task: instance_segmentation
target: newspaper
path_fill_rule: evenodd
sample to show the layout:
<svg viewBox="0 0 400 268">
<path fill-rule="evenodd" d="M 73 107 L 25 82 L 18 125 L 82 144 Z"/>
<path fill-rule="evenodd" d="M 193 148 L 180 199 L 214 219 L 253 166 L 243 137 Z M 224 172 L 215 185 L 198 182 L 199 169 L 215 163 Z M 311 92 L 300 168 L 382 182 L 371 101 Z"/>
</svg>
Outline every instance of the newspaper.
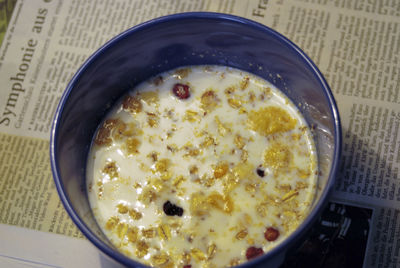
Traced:
<svg viewBox="0 0 400 268">
<path fill-rule="evenodd" d="M 400 175 L 400 133 L 400 2 L 396 0 L 274 0 L 192 0 L 180 1 L 158 0 L 69 0 L 26 0 L 12 1 L 2 0 L 0 4 L 1 27 L 5 30 L 4 21 L 9 22 L 0 48 L 0 80 L 2 84 L 0 91 L 0 237 L 11 242 L 5 247 L 0 247 L 0 267 L 66 267 L 65 256 L 72 256 L 77 248 L 86 253 L 84 258 L 74 258 L 73 267 L 108 267 L 108 262 L 85 239 L 69 218 L 59 199 L 52 180 L 48 152 L 51 121 L 61 95 L 71 77 L 87 57 L 113 36 L 144 21 L 164 15 L 188 11 L 215 11 L 242 16 L 262 23 L 280 32 L 293 41 L 309 55 L 325 76 L 335 96 L 342 120 L 343 136 L 343 154 L 332 200 L 306 242 L 285 261 L 283 267 L 400 267 Z M 63 251 L 47 254 L 57 242 L 64 245 Z M 38 248 L 31 241 L 40 237 L 42 246 Z M 14 3 L 14 9 L 10 18 L 7 12 Z"/>
</svg>

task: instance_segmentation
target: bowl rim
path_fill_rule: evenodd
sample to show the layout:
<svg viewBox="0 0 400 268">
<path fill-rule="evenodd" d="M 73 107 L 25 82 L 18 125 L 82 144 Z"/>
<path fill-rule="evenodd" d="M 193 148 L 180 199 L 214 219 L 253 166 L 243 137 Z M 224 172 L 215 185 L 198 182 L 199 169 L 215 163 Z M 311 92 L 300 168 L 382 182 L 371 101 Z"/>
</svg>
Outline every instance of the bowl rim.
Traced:
<svg viewBox="0 0 400 268">
<path fill-rule="evenodd" d="M 267 26 L 249 19 L 235 15 L 213 12 L 184 12 L 164 16 L 152 19 L 134 26 L 113 37 L 88 57 L 71 79 L 61 97 L 55 113 L 50 132 L 50 160 L 52 173 L 58 194 L 67 212 L 72 220 L 78 228 L 85 236 L 89 240 L 102 252 L 118 262 L 128 266 L 143 267 L 147 266 L 124 255 L 117 250 L 107 245 L 100 240 L 81 219 L 74 210 L 70 200 L 64 191 L 65 187 L 62 182 L 60 177 L 58 162 L 56 157 L 58 150 L 56 143 L 59 133 L 59 119 L 70 94 L 76 83 L 91 63 L 114 46 L 117 43 L 138 31 L 140 31 L 161 23 L 189 19 L 200 19 L 225 21 L 229 21 L 253 28 L 265 33 L 271 35 L 290 49 L 295 51 L 302 61 L 312 72 L 312 74 L 320 84 L 324 94 L 330 105 L 329 109 L 333 116 L 334 134 L 334 149 L 332 163 L 327 182 L 317 203 L 300 225 L 286 238 L 280 243 L 262 256 L 246 262 L 236 267 L 249 267 L 260 264 L 265 260 L 285 254 L 292 244 L 303 234 L 309 229 L 327 203 L 333 188 L 341 154 L 341 143 L 342 133 L 338 109 L 334 98 L 329 86 L 324 77 L 314 63 L 297 45 L 281 34 Z"/>
</svg>

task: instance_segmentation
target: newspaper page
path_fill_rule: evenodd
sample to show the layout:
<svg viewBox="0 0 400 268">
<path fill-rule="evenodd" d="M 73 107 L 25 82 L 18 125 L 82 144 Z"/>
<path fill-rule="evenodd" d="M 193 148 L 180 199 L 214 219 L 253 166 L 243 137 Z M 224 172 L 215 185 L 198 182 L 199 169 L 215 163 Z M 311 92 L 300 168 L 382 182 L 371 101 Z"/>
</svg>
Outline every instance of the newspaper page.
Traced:
<svg viewBox="0 0 400 268">
<path fill-rule="evenodd" d="M 298 1 L 268 1 L 269 15 L 259 16 L 260 6 L 254 6 L 251 18 L 267 25 L 282 33 L 302 48 L 318 66 L 327 80 L 333 92 L 339 108 L 343 133 L 342 159 L 333 197 L 336 202 L 327 209 L 321 219 L 317 241 L 311 237 L 299 251 L 300 261 L 307 267 L 332 267 L 400 267 L 400 221 L 399 216 L 400 194 L 399 172 L 400 162 L 400 138 L 399 134 L 400 114 L 400 1 L 350 1 L 296 0 Z M 339 233 L 327 240 L 327 234 L 320 230 L 335 229 Z M 341 221 L 331 216 L 331 220 L 324 219 L 324 215 L 332 214 L 335 210 Z"/>
<path fill-rule="evenodd" d="M 285 263 L 283 267 L 331 267 L 396 267 L 400 265 L 400 223 L 399 214 L 400 192 L 399 177 L 400 155 L 400 137 L 398 133 L 400 121 L 400 2 L 396 0 L 375 1 L 365 0 L 240 0 L 194 0 L 178 1 L 156 0 L 149 1 L 139 0 L 66 1 L 56 0 L 19 0 L 15 4 L 0 50 L 0 80 L 4 82 L 0 92 L 0 223 L 24 228 L 74 237 L 83 238 L 66 213 L 61 204 L 52 181 L 48 153 L 49 133 L 54 112 L 60 97 L 69 80 L 86 58 L 108 40 L 120 32 L 149 19 L 169 14 L 188 11 L 214 11 L 242 16 L 267 25 L 288 37 L 309 55 L 323 73 L 331 87 L 339 107 L 343 131 L 343 150 L 339 173 L 331 202 L 312 232 L 309 239 Z"/>
</svg>

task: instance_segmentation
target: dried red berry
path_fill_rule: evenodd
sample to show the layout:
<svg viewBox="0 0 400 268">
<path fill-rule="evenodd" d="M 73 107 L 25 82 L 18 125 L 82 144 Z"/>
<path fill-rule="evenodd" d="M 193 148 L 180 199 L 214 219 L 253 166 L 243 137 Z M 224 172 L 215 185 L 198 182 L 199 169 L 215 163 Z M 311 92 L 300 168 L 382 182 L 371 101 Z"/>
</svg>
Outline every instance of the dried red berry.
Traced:
<svg viewBox="0 0 400 268">
<path fill-rule="evenodd" d="M 173 91 L 174 95 L 178 97 L 180 99 L 186 99 L 190 97 L 190 93 L 189 86 L 184 84 L 183 84 L 178 83 L 173 86 Z"/>
<path fill-rule="evenodd" d="M 268 227 L 265 232 L 264 235 L 265 239 L 269 241 L 275 241 L 279 236 L 280 235 L 279 230 L 276 229 L 272 227 Z"/>
<path fill-rule="evenodd" d="M 189 265 L 184 265 L 183 268 L 191 268 L 193 266 Z"/>
<path fill-rule="evenodd" d="M 246 252 L 246 256 L 247 260 L 249 260 L 257 257 L 263 255 L 263 253 L 264 253 L 262 248 L 250 247 L 249 247 Z"/>
</svg>

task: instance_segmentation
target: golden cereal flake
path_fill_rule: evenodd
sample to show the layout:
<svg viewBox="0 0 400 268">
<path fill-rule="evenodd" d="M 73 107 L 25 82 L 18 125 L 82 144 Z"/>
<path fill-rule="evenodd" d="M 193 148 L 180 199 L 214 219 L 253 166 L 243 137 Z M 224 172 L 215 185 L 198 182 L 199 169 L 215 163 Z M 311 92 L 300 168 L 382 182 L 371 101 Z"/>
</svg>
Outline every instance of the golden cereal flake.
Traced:
<svg viewBox="0 0 400 268">
<path fill-rule="evenodd" d="M 150 152 L 147 156 L 149 158 L 154 162 L 156 162 L 158 159 L 158 155 L 161 153 L 154 151 Z"/>
<path fill-rule="evenodd" d="M 147 122 L 149 126 L 153 128 L 158 127 L 159 123 L 159 117 L 154 113 L 147 112 Z"/>
<path fill-rule="evenodd" d="M 127 235 L 126 233 L 129 242 L 134 243 L 137 241 L 138 237 L 138 228 L 134 226 L 129 226 L 127 231 Z"/>
<path fill-rule="evenodd" d="M 309 185 L 307 182 L 299 181 L 297 181 L 296 184 L 296 189 L 300 190 L 303 189 L 307 188 Z"/>
<path fill-rule="evenodd" d="M 297 120 L 291 117 L 288 112 L 283 109 L 279 107 L 273 106 L 269 106 L 267 107 L 261 108 L 257 111 L 253 110 L 248 114 L 247 124 L 250 129 L 255 131 L 262 135 L 268 136 L 272 134 L 286 132 L 294 129 L 297 123 Z"/>
<path fill-rule="evenodd" d="M 225 195 L 229 194 L 231 192 L 237 187 L 239 182 L 238 183 L 238 178 L 232 173 L 228 173 L 223 179 L 223 190 Z"/>
<path fill-rule="evenodd" d="M 156 234 L 156 230 L 153 228 L 149 228 L 147 229 L 143 229 L 142 232 L 142 236 L 146 238 L 154 238 Z"/>
<path fill-rule="evenodd" d="M 239 114 L 247 114 L 248 112 L 248 110 L 243 107 L 242 106 L 239 110 Z"/>
<path fill-rule="evenodd" d="M 138 196 L 138 200 L 142 202 L 143 204 L 148 205 L 152 202 L 154 202 L 157 198 L 157 193 L 150 187 L 152 186 L 146 186 L 148 187 L 144 187 L 142 193 Z"/>
<path fill-rule="evenodd" d="M 153 255 L 151 258 L 152 263 L 158 267 L 158 266 L 162 266 L 165 267 L 164 265 L 168 263 L 170 261 L 170 257 L 164 252 L 159 253 L 161 254 Z"/>
<path fill-rule="evenodd" d="M 201 104 L 201 107 L 204 111 L 209 112 L 213 111 L 216 107 L 220 100 L 214 90 L 206 90 L 202 95 L 200 100 Z"/>
<path fill-rule="evenodd" d="M 246 227 L 245 229 L 240 230 L 235 236 L 236 239 L 239 240 L 243 240 L 248 235 L 248 231 Z"/>
<path fill-rule="evenodd" d="M 182 219 L 173 217 L 169 217 L 168 216 L 167 221 L 170 227 L 171 228 L 175 230 L 177 230 L 181 228 L 183 224 L 183 223 Z"/>
<path fill-rule="evenodd" d="M 116 235 L 121 239 L 127 234 L 128 228 L 129 227 L 127 223 L 123 222 L 119 222 L 114 230 L 113 230 Z"/>
<path fill-rule="evenodd" d="M 264 153 L 264 164 L 271 167 L 276 170 L 287 168 L 289 168 L 291 164 L 293 156 L 291 151 L 289 147 L 280 143 L 273 143 Z"/>
<path fill-rule="evenodd" d="M 233 169 L 233 173 L 237 178 L 241 179 L 245 179 L 250 177 L 254 172 L 254 166 L 246 162 L 247 163 L 240 162 L 242 163 L 238 163 Z"/>
<path fill-rule="evenodd" d="M 245 76 L 240 83 L 239 86 L 241 90 L 245 90 L 249 85 L 250 78 L 247 76 Z"/>
<path fill-rule="evenodd" d="M 144 240 L 141 240 L 136 243 L 136 249 L 135 253 L 138 258 L 142 258 L 146 255 L 148 254 L 149 246 Z"/>
<path fill-rule="evenodd" d="M 138 129 L 135 124 L 136 123 L 130 122 L 131 123 L 126 123 L 121 120 L 120 119 L 116 127 L 112 131 L 112 135 L 113 139 L 117 140 L 121 140 L 125 138 L 132 137 L 135 135 L 139 135 L 142 134 L 142 130 Z"/>
<path fill-rule="evenodd" d="M 125 131 L 127 127 L 126 123 L 121 120 L 118 119 L 116 125 L 111 131 L 111 135 L 113 139 L 117 140 L 121 140 L 123 138 Z M 133 135 L 133 132 L 132 133 Z"/>
<path fill-rule="evenodd" d="M 177 145 L 175 144 L 168 144 L 166 147 L 168 151 L 172 152 L 173 153 L 177 152 L 178 150 L 179 152 L 179 149 Z"/>
<path fill-rule="evenodd" d="M 201 216 L 208 215 L 209 213 L 209 204 L 208 206 L 206 195 L 202 192 L 194 192 L 190 197 L 190 210 L 192 215 L 197 216 Z"/>
<path fill-rule="evenodd" d="M 162 173 L 167 171 L 171 164 L 171 161 L 169 159 L 165 158 L 163 158 L 156 162 L 155 166 L 155 170 L 158 172 Z"/>
<path fill-rule="evenodd" d="M 130 209 L 128 212 L 129 215 L 132 219 L 137 220 L 141 219 L 142 217 L 143 216 L 141 212 L 140 212 L 135 209 Z"/>
<path fill-rule="evenodd" d="M 167 181 L 171 179 L 173 177 L 173 173 L 169 171 L 165 171 L 167 172 L 163 172 L 160 176 L 160 177 L 163 181 Z"/>
<path fill-rule="evenodd" d="M 257 214 L 261 217 L 266 217 L 268 214 L 268 203 L 261 203 L 256 206 L 256 210 Z"/>
<path fill-rule="evenodd" d="M 210 187 L 214 185 L 215 183 L 215 177 L 210 177 L 206 174 L 202 174 L 204 175 L 201 177 L 200 183 L 207 187 Z"/>
<path fill-rule="evenodd" d="M 258 187 L 257 188 L 257 184 L 253 183 L 246 183 L 245 186 L 245 190 L 250 193 L 252 193 L 256 192 Z"/>
<path fill-rule="evenodd" d="M 243 149 L 242 148 L 241 156 L 241 160 L 244 164 L 248 159 L 248 151 Z"/>
<path fill-rule="evenodd" d="M 105 146 L 111 145 L 112 141 L 111 134 L 112 129 L 116 126 L 119 120 L 120 119 L 106 119 L 103 124 L 99 129 L 94 140 L 95 144 L 100 145 L 107 145 Z"/>
<path fill-rule="evenodd" d="M 188 121 L 192 123 L 200 121 L 201 118 L 199 114 L 198 113 L 198 112 L 191 110 L 187 110 L 186 109 L 185 114 L 183 117 L 183 121 Z"/>
<path fill-rule="evenodd" d="M 198 167 L 196 165 L 192 165 L 189 167 L 189 171 L 191 175 L 193 175 L 198 173 Z"/>
<path fill-rule="evenodd" d="M 232 266 L 237 266 L 243 262 L 239 259 L 241 258 L 234 258 L 232 259 L 231 259 L 229 263 L 231 267 Z"/>
<path fill-rule="evenodd" d="M 303 169 L 297 168 L 297 174 L 300 178 L 305 179 L 307 179 L 311 174 L 311 170 L 309 169 Z"/>
<path fill-rule="evenodd" d="M 207 253 L 208 259 L 212 259 L 215 255 L 217 251 L 217 246 L 214 243 L 210 244 L 207 248 Z"/>
<path fill-rule="evenodd" d="M 181 188 L 178 188 L 176 195 L 180 197 L 184 197 L 186 195 L 187 189 L 188 188 L 184 188 L 180 187 Z"/>
<path fill-rule="evenodd" d="M 164 110 L 164 114 L 163 117 L 171 119 L 174 119 L 175 113 L 175 109 L 173 108 L 169 109 L 165 108 Z"/>
<path fill-rule="evenodd" d="M 255 91 L 250 91 L 249 94 L 249 101 L 250 103 L 254 103 L 255 102 L 257 97 L 256 96 L 254 92 Z"/>
<path fill-rule="evenodd" d="M 117 209 L 118 213 L 123 214 L 124 214 L 128 213 L 129 209 L 125 204 L 121 203 L 120 202 L 117 206 Z"/>
<path fill-rule="evenodd" d="M 206 261 L 201 264 L 201 268 L 218 268 L 218 266 L 213 263 L 206 260 Z"/>
<path fill-rule="evenodd" d="M 239 109 L 242 105 L 243 101 L 237 97 L 233 98 L 228 98 L 227 103 L 228 101 L 229 106 L 235 109 Z"/>
<path fill-rule="evenodd" d="M 255 244 L 255 240 L 254 239 L 249 237 L 249 238 L 246 239 L 247 243 L 250 245 L 251 245 Z"/>
<path fill-rule="evenodd" d="M 243 216 L 244 221 L 246 226 L 248 226 L 252 224 L 253 222 L 252 218 L 248 213 L 244 213 Z"/>
<path fill-rule="evenodd" d="M 291 136 L 293 140 L 298 141 L 301 139 L 302 135 L 299 133 L 293 133 Z"/>
<path fill-rule="evenodd" d="M 142 104 L 139 99 L 135 96 L 131 96 L 129 95 L 125 97 L 122 103 L 122 108 L 126 111 L 135 114 L 140 113 L 142 110 Z"/>
<path fill-rule="evenodd" d="M 97 181 L 96 185 L 98 186 L 98 198 L 101 199 L 103 198 L 104 188 L 103 182 L 101 181 Z"/>
<path fill-rule="evenodd" d="M 193 258 L 198 262 L 206 260 L 206 254 L 204 252 L 197 248 L 193 248 L 190 253 Z"/>
<path fill-rule="evenodd" d="M 234 203 L 231 197 L 229 196 L 224 196 L 215 191 L 214 191 L 210 193 L 210 194 L 207 198 L 207 202 L 210 206 L 219 210 L 230 214 L 233 211 L 234 207 Z"/>
<path fill-rule="evenodd" d="M 291 191 L 287 193 L 282 197 L 282 201 L 284 202 L 290 200 L 298 195 L 300 193 L 296 190 L 291 190 Z"/>
<path fill-rule="evenodd" d="M 203 142 L 200 144 L 200 148 L 208 148 L 210 146 L 215 144 L 215 142 L 214 138 L 210 136 L 206 136 Z"/>
<path fill-rule="evenodd" d="M 118 168 L 115 161 L 111 161 L 107 163 L 106 164 L 103 169 L 102 172 L 108 175 L 109 175 L 110 179 L 115 178 L 119 176 Z"/>
<path fill-rule="evenodd" d="M 227 162 L 223 161 L 221 162 L 219 162 L 215 167 L 213 173 L 215 178 L 218 179 L 222 177 L 228 172 L 229 168 L 229 166 Z"/>
<path fill-rule="evenodd" d="M 291 190 L 292 190 L 292 186 L 289 184 L 286 183 L 282 184 L 276 185 L 276 188 L 281 192 L 287 193 L 288 192 Z"/>
<path fill-rule="evenodd" d="M 273 95 L 272 90 L 270 87 L 264 87 L 262 91 L 262 93 L 259 98 L 260 98 L 260 100 L 270 99 Z"/>
<path fill-rule="evenodd" d="M 188 265 L 191 261 L 191 257 L 190 253 L 186 252 L 183 252 L 181 256 L 181 259 L 184 265 Z"/>
<path fill-rule="evenodd" d="M 218 128 L 218 133 L 223 137 L 227 134 L 232 132 L 232 131 L 227 124 L 222 123 L 218 116 L 215 116 L 214 118 Z"/>
<path fill-rule="evenodd" d="M 193 147 L 186 147 L 185 145 L 186 154 L 185 152 L 184 157 L 195 157 L 201 154 L 201 150 L 197 148 Z"/>
<path fill-rule="evenodd" d="M 236 134 L 234 140 L 234 144 L 238 147 L 236 148 L 243 149 L 246 144 L 245 139 L 241 136 L 238 134 Z"/>
<path fill-rule="evenodd" d="M 149 166 L 144 163 L 140 162 L 139 161 L 139 166 L 140 170 L 142 170 L 144 172 L 149 172 L 151 170 Z"/>
<path fill-rule="evenodd" d="M 174 187 L 179 187 L 182 183 L 186 181 L 186 179 L 181 175 L 180 175 L 174 179 L 172 183 Z"/>
<path fill-rule="evenodd" d="M 115 216 L 111 216 L 113 217 L 110 217 L 107 221 L 105 225 L 105 229 L 107 230 L 111 230 L 115 228 L 118 224 L 120 221 L 119 217 Z"/>
<path fill-rule="evenodd" d="M 149 186 L 150 184 L 153 188 L 154 189 L 159 193 L 163 191 L 165 187 L 164 182 L 164 179 L 162 179 L 156 178 L 152 178 L 149 182 Z M 165 179 L 166 180 L 170 179 L 169 178 L 168 176 L 168 179 Z"/>
<path fill-rule="evenodd" d="M 138 154 L 139 152 L 139 147 L 141 144 L 141 142 L 136 138 L 128 138 L 125 143 L 125 147 L 129 155 Z"/>
<path fill-rule="evenodd" d="M 145 92 L 141 92 L 138 94 L 138 98 L 139 98 L 149 105 L 153 104 L 157 104 L 159 101 L 159 93 L 155 91 L 143 91 Z"/>
<path fill-rule="evenodd" d="M 236 87 L 234 86 L 231 86 L 227 87 L 224 91 L 224 92 L 226 95 L 230 95 L 234 93 L 236 89 Z"/>
<path fill-rule="evenodd" d="M 157 229 L 158 234 L 161 239 L 167 241 L 165 240 L 170 240 L 172 238 L 171 229 L 170 231 L 170 226 L 167 224 L 160 224 Z"/>
<path fill-rule="evenodd" d="M 182 79 L 187 77 L 191 72 L 192 71 L 191 68 L 181 68 L 179 69 L 178 69 L 174 72 L 178 79 Z"/>
</svg>

